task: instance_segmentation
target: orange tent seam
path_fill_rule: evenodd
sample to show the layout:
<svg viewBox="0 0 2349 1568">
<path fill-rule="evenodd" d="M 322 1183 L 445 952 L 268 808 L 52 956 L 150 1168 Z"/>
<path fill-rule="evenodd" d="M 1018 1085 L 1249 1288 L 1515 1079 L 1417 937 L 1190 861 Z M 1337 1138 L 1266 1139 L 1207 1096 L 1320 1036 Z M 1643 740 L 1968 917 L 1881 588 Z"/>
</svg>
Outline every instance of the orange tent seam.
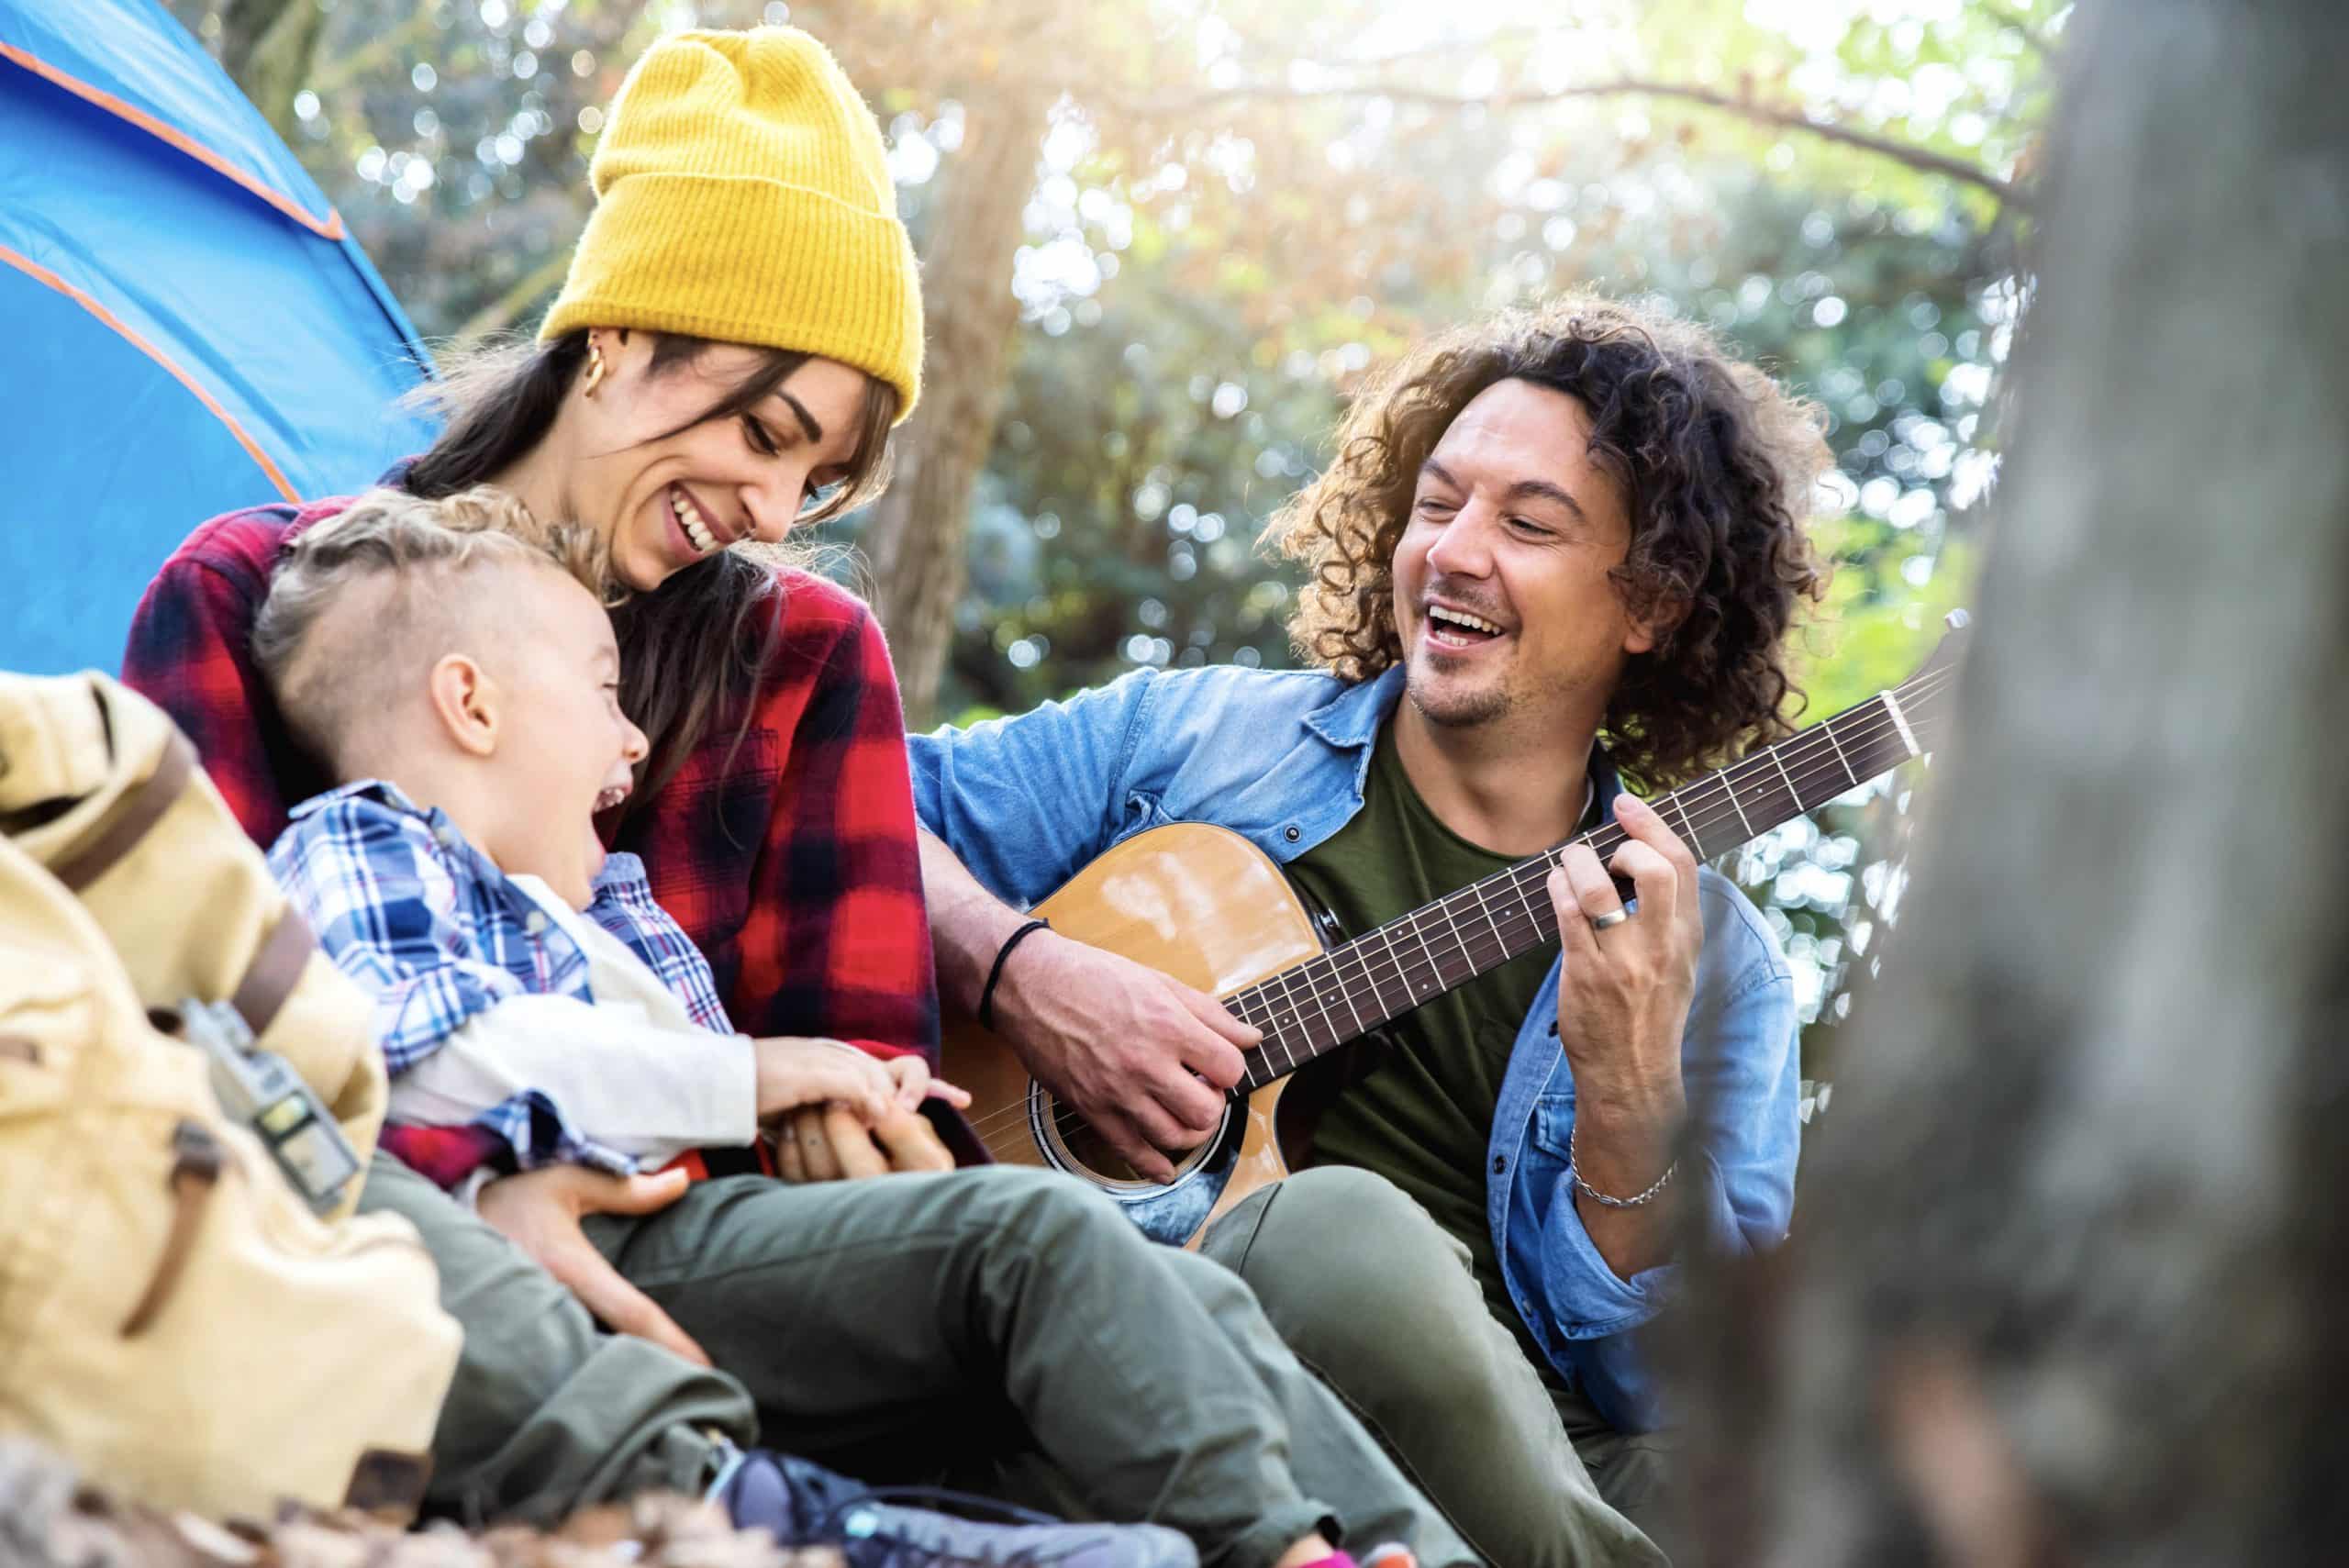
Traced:
<svg viewBox="0 0 2349 1568">
<path fill-rule="evenodd" d="M 138 127 L 243 188 L 311 232 L 329 240 L 342 240 L 347 232 L 339 213 L 329 206 L 324 221 L 314 217 L 291 199 L 184 132 L 120 98 L 69 74 L 17 47 L 0 42 L 0 56 Z"/>
<path fill-rule="evenodd" d="M 286 501 L 299 505 L 301 498 L 284 473 L 239 421 L 194 376 L 112 313 L 103 304 L 57 274 L 6 246 L 0 246 L 0 262 L 11 266 L 75 302 L 175 378 L 227 428 L 237 442 L 255 462 Z"/>
</svg>

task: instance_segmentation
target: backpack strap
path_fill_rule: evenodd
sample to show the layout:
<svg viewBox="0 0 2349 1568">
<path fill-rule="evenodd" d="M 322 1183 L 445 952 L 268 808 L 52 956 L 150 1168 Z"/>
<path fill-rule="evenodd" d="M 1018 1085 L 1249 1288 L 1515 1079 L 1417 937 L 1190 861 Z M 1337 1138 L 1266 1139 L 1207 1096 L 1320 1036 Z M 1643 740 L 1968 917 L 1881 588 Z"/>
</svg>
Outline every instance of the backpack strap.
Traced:
<svg viewBox="0 0 2349 1568">
<path fill-rule="evenodd" d="M 216 1135 L 199 1120 L 182 1119 L 174 1130 L 174 1162 L 170 1180 L 174 1204 L 172 1222 L 151 1278 L 118 1330 L 121 1339 L 133 1339 L 144 1333 L 172 1297 L 194 1251 L 195 1238 L 207 1203 L 217 1188 L 225 1162 L 225 1152 Z"/>
<path fill-rule="evenodd" d="M 262 942 L 229 1001 L 257 1040 L 263 1035 L 300 981 L 311 959 L 318 951 L 315 936 L 301 915 L 289 905 Z"/>
<path fill-rule="evenodd" d="M 125 798 L 121 808 L 94 841 L 83 850 L 51 868 L 52 873 L 71 890 L 78 894 L 111 869 L 150 831 L 184 791 L 198 764 L 193 744 L 175 729 L 161 752 L 153 773 Z"/>
<path fill-rule="evenodd" d="M 112 869 L 150 832 L 190 785 L 199 765 L 195 747 L 175 729 L 164 747 L 152 775 L 124 796 L 121 806 L 90 845 L 51 869 L 54 875 L 77 895 Z M 288 906 L 264 938 L 229 1000 L 255 1038 L 262 1037 L 298 984 L 312 954 L 317 951 L 314 935 L 299 913 Z"/>
</svg>

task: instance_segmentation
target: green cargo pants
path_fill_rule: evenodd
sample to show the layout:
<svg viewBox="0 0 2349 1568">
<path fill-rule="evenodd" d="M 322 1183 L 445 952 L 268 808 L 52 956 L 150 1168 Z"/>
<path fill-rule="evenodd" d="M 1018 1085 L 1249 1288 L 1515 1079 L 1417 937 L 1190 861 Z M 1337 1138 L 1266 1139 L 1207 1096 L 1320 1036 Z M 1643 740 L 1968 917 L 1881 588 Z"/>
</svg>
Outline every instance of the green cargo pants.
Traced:
<svg viewBox="0 0 2349 1568">
<path fill-rule="evenodd" d="M 1208 1233 L 1201 1251 L 1242 1276 L 1297 1356 L 1341 1395 L 1479 1554 L 1508 1568 L 1651 1568 L 1665 1559 L 1642 1528 L 1661 1530 L 1664 1438 L 1616 1434 L 1580 1396 L 1547 1381 L 1486 1306 L 1464 1247 L 1399 1188 L 1370 1172 L 1332 1165 L 1307 1170 L 1246 1198 Z"/>
<path fill-rule="evenodd" d="M 1213 1568 L 1264 1568 L 1290 1543 L 1333 1519 L 1356 1544 L 1401 1539 L 1431 1568 L 1476 1561 L 1342 1405 L 1287 1352 L 1237 1276 L 1212 1262 L 1152 1245 L 1097 1195 L 1065 1178 L 1007 1167 L 797 1186 L 754 1176 L 704 1182 L 659 1215 L 590 1218 L 589 1238 L 707 1350 L 722 1373 L 698 1369 L 646 1342 L 601 1332 L 573 1297 L 477 1217 L 388 1157 L 378 1156 L 361 1207 L 403 1214 L 417 1225 L 441 1270 L 443 1304 L 467 1330 L 464 1354 L 435 1440 L 434 1506 L 473 1518 L 545 1518 L 639 1487 L 705 1485 L 718 1438 L 763 1441 L 872 1481 L 993 1478 L 996 1492 L 1075 1500 L 1108 1519 L 1153 1520 L 1192 1536 Z"/>
</svg>

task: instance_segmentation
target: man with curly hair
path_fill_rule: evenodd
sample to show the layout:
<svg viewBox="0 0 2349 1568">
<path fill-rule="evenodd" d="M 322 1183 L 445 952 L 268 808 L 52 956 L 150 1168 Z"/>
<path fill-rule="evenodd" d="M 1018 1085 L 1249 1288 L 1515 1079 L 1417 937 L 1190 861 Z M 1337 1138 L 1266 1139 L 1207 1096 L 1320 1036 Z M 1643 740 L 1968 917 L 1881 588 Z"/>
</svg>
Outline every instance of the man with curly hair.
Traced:
<svg viewBox="0 0 2349 1568">
<path fill-rule="evenodd" d="M 1031 1070 L 1147 1175 L 1214 1129 L 1256 1033 L 1210 998 L 1120 957 L 1039 929 L 1005 952 L 1029 906 L 1115 841 L 1168 820 L 1208 820 L 1241 832 L 1354 935 L 1612 817 L 1629 837 L 1609 864 L 1577 847 L 1548 881 L 1561 938 L 1405 1015 L 1381 1050 L 1337 1053 L 1306 1169 L 1247 1198 L 1209 1229 L 1202 1250 L 1243 1274 L 1298 1354 L 1343 1394 L 1475 1547 L 1505 1568 L 1657 1561 L 1665 1444 L 1654 1372 L 1634 1334 L 1674 1294 L 1678 1238 L 1696 1231 L 1729 1253 L 1772 1247 L 1787 1229 L 1796 1158 L 1797 1011 L 1786 962 L 1758 913 L 1620 781 L 1666 787 L 1786 730 L 1785 644 L 1797 608 L 1820 584 L 1802 529 L 1826 452 L 1813 412 L 1695 327 L 1647 307 L 1576 296 L 1450 331 L 1416 349 L 1364 389 L 1338 433 L 1334 462 L 1275 518 L 1270 536 L 1308 571 L 1291 634 L 1314 671 L 1145 670 L 1020 717 L 915 739 L 912 754 L 934 942 L 944 996 L 975 1009 L 991 980 L 993 1021 Z"/>
</svg>

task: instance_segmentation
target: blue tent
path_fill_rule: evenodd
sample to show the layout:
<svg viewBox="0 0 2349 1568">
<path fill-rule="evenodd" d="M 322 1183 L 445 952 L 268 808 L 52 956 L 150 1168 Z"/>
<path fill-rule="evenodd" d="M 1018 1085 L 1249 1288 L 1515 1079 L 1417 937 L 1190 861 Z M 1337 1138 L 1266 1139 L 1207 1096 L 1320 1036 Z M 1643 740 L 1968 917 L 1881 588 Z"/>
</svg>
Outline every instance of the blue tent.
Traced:
<svg viewBox="0 0 2349 1568">
<path fill-rule="evenodd" d="M 423 352 L 412 328 L 336 213 L 273 130 L 192 38 L 152 0 L 0 0 L 0 667 L 36 673 L 117 668 L 129 617 L 150 574 L 202 518 L 239 506 L 363 488 L 393 458 L 426 444 L 429 425 L 390 406 L 422 375 Z"/>
</svg>

